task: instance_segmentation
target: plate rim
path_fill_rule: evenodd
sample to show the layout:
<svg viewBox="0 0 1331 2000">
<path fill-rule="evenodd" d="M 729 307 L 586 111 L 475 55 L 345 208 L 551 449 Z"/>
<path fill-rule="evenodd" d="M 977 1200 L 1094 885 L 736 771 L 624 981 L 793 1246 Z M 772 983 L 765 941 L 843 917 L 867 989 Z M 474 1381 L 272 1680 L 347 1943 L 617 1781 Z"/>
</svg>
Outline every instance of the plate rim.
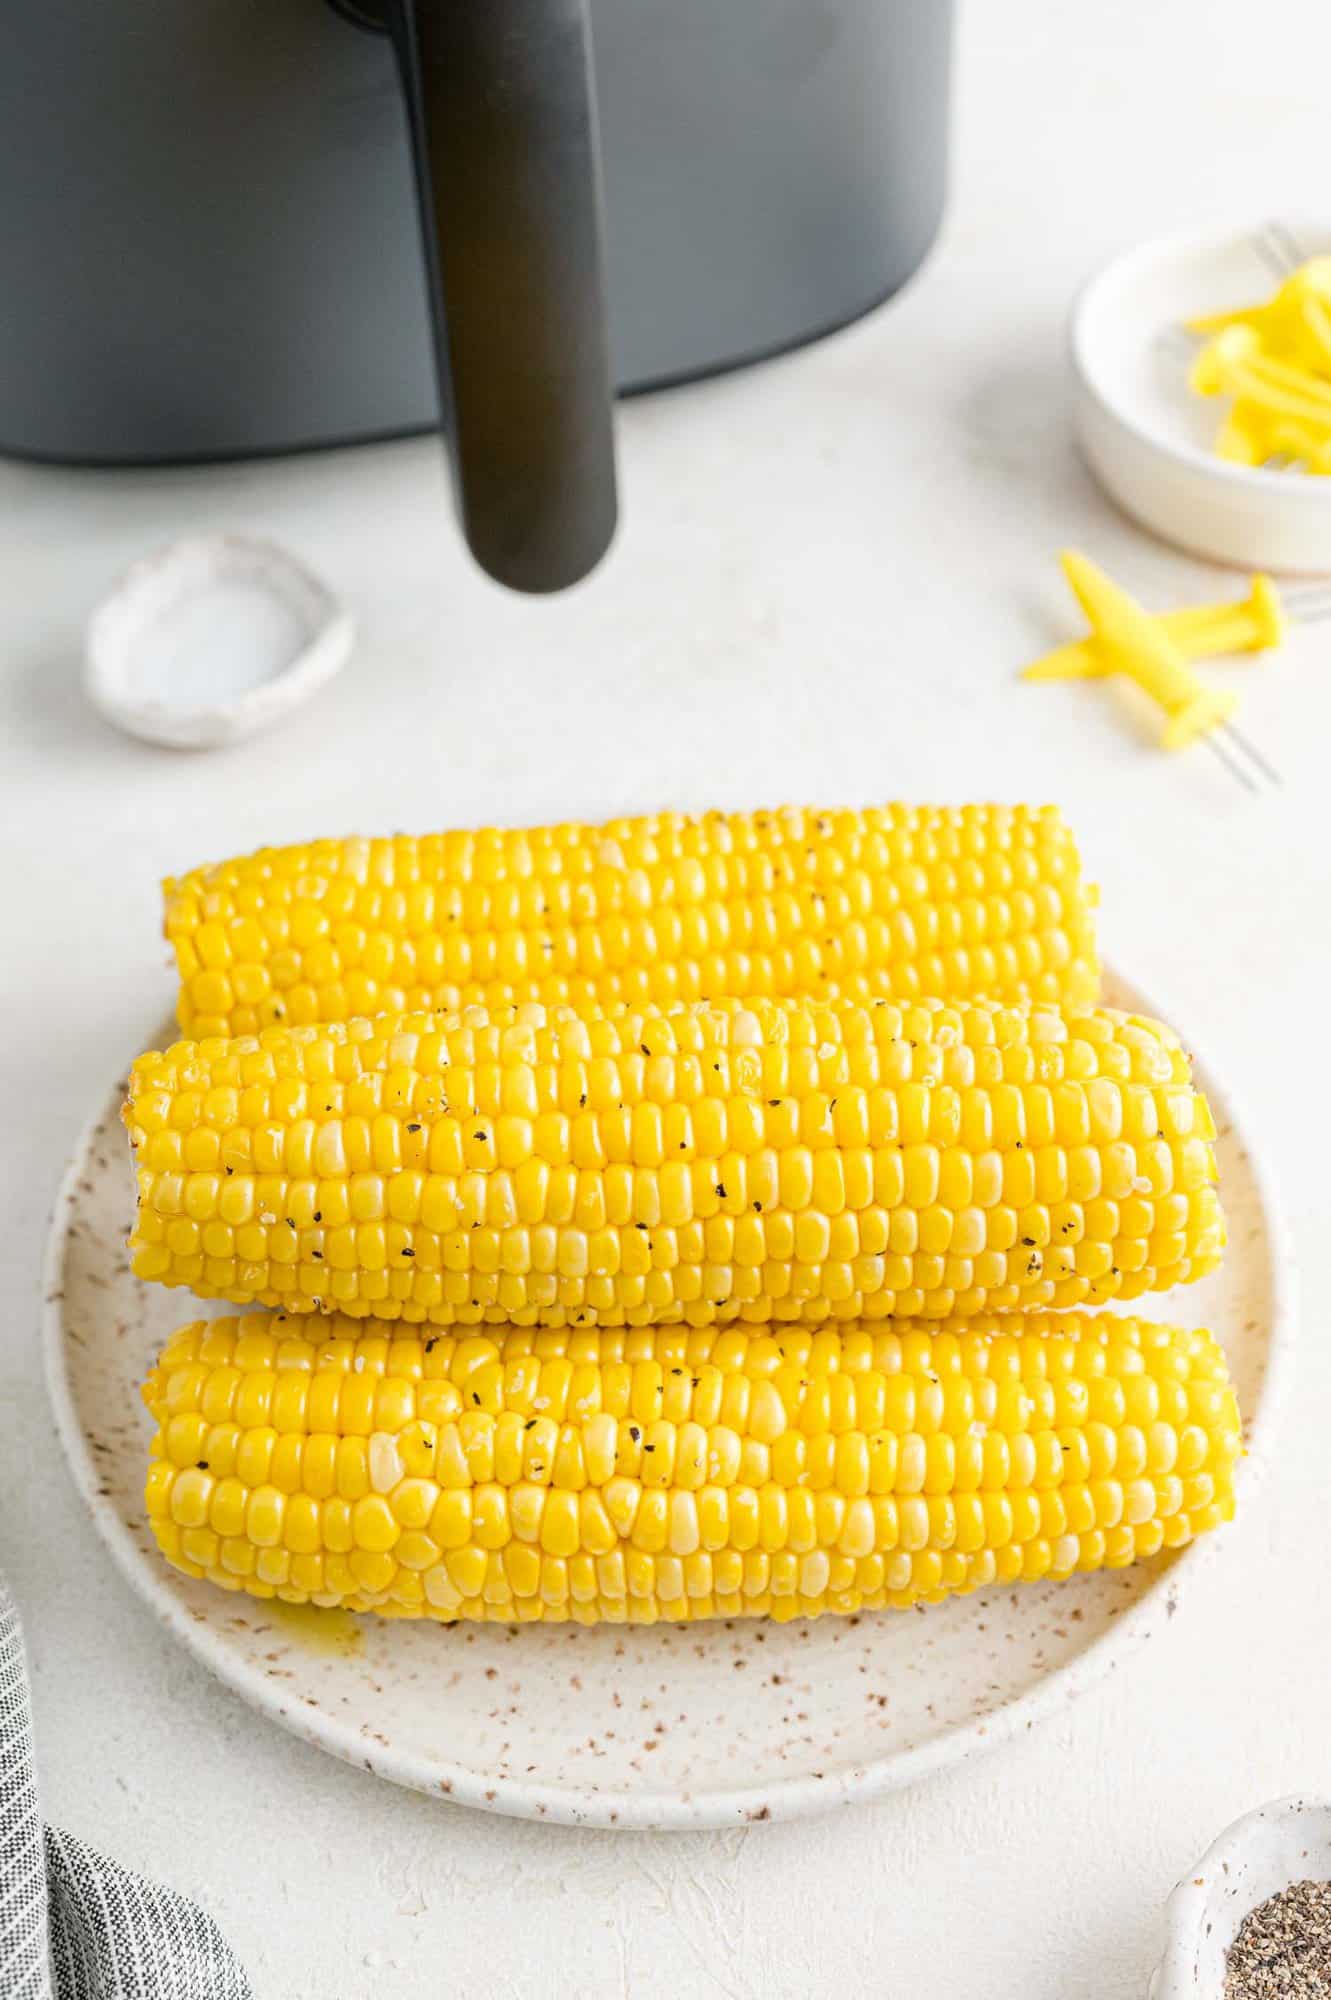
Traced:
<svg viewBox="0 0 1331 2000">
<path fill-rule="evenodd" d="M 552 1785 L 486 1774 L 442 1758 L 428 1759 L 379 1745 L 321 1709 L 307 1715 L 296 1699 L 280 1698 L 176 1592 L 173 1572 L 137 1545 L 110 1500 L 98 1492 L 98 1474 L 73 1399 L 60 1299 L 61 1273 L 80 1179 L 105 1111 L 104 1097 L 79 1133 L 53 1198 L 41 1265 L 40 1339 L 47 1396 L 65 1464 L 80 1499 L 122 1576 L 163 1625 L 228 1689 L 270 1721 L 343 1762 L 436 1799 L 509 1817 L 618 1831 L 701 1831 L 813 1816 L 842 1805 L 880 1799 L 1022 1734 L 1092 1687 L 1176 1611 L 1189 1584 L 1224 1549 L 1226 1537 L 1206 1535 L 1180 1552 L 1134 1605 L 1072 1659 L 1048 1672 L 1031 1688 L 917 1746 L 819 1776 L 810 1773 L 752 1786 L 703 1791 L 616 1791 Z M 1238 1477 L 1245 1506 L 1263 1480 L 1290 1381 L 1298 1320 L 1298 1273 L 1291 1234 L 1266 1151 L 1191 1035 L 1186 1043 L 1217 1118 L 1240 1134 L 1270 1246 L 1272 1307 L 1261 1395 L 1253 1412 L 1245 1412 L 1246 1446 Z M 1123 979 L 1138 1002 L 1146 998 L 1134 980 Z M 1153 1018 L 1173 1021 L 1150 1003 Z M 1122 977 L 1105 965 L 1106 978 Z"/>
</svg>

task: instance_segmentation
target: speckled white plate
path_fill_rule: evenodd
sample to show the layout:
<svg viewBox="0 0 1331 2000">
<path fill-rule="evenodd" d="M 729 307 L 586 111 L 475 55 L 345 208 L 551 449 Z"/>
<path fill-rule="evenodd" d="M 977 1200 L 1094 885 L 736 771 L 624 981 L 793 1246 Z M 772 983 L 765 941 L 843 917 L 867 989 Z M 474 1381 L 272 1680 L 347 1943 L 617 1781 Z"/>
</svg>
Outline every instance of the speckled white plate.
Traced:
<svg viewBox="0 0 1331 2000">
<path fill-rule="evenodd" d="M 211 1670 L 258 1709 L 314 1744 L 388 1779 L 485 1809 L 561 1822 L 644 1828 L 715 1827 L 808 1813 L 883 1793 L 1032 1726 L 1079 1693 L 1178 1610 L 1195 1564 L 1225 1550 L 1224 1529 L 1164 1564 L 988 1593 L 920 1611 L 777 1625 L 748 1620 L 674 1628 L 456 1627 L 358 1620 L 350 1645 L 325 1645 L 308 1630 L 313 1617 L 219 1591 L 167 1568 L 142 1521 L 141 1495 L 150 1424 L 138 1388 L 166 1335 L 193 1312 L 220 1311 L 130 1279 L 124 1249 L 134 1195 L 116 1083 L 75 1153 L 57 1201 L 48 1250 L 43 1324 L 48 1378 L 57 1424 L 76 1483 L 119 1566 L 156 1614 Z M 1160 1314 L 1216 1327 L 1228 1351 L 1248 1429 L 1243 1490 L 1261 1469 L 1292 1331 L 1293 1270 L 1268 1186 L 1213 1075 L 1197 1066 L 1215 1109 L 1231 1247 L 1222 1273 L 1158 1305 Z M 1154 1012 L 1135 990 L 1111 981 L 1113 1003 Z"/>
</svg>

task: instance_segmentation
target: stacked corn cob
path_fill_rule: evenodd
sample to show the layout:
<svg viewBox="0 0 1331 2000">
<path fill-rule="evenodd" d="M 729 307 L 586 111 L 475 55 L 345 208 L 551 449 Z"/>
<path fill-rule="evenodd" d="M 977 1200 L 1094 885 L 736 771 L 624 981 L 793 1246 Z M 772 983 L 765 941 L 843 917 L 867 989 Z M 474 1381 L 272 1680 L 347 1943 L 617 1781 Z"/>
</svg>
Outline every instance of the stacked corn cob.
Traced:
<svg viewBox="0 0 1331 2000">
<path fill-rule="evenodd" d="M 983 1585 L 1121 1564 L 1183 1543 L 1228 1514 L 1237 1420 L 1221 1354 L 1209 1334 L 1075 1315 L 774 1331 L 648 1328 L 593 1335 L 562 1330 L 401 1336 L 333 1318 L 312 1337 L 266 1315 L 186 1325 L 168 1346 L 145 1391 L 160 1428 L 148 1482 L 148 1515 L 164 1552 L 178 1566 L 224 1585 L 406 1616 L 643 1621 L 751 1613 L 784 1617 L 909 1603 Z"/>
<path fill-rule="evenodd" d="M 500 1006 L 531 999 L 570 1004 L 654 1003 L 741 996 L 972 997 L 1092 1001 L 1098 979 L 1091 909 L 1072 836 L 1057 812 L 983 806 L 959 810 L 897 808 L 660 816 L 608 823 L 377 840 L 351 839 L 270 850 L 166 882 L 166 930 L 180 970 L 180 1027 L 190 1037 L 250 1035 L 274 1023 L 309 1024 L 383 1013 Z"/>
<path fill-rule="evenodd" d="M 1090 904 L 1069 834 L 1053 812 L 786 813 L 275 850 L 168 885 L 168 926 L 181 968 L 181 1021 L 201 1035 L 136 1064 L 125 1114 L 140 1166 L 133 1262 L 139 1275 L 266 1312 L 182 1328 L 144 1389 L 158 1426 L 148 1484 L 149 1517 L 168 1559 L 227 1587 L 395 1615 L 503 1619 L 654 1619 L 903 1605 L 984 1584 L 1127 1562 L 1184 1542 L 1230 1513 L 1239 1421 L 1219 1349 L 1208 1334 L 1068 1311 L 1200 1277 L 1223 1248 L 1209 1114 L 1175 1038 L 1156 1023 L 1098 1010 Z"/>
</svg>

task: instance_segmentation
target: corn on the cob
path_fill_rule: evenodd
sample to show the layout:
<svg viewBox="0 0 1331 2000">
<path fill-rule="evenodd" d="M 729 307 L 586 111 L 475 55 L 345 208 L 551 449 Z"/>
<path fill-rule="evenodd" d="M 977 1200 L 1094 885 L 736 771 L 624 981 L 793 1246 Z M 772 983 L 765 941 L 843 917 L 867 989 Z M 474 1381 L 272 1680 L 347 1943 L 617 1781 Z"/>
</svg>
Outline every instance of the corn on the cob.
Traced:
<svg viewBox="0 0 1331 2000">
<path fill-rule="evenodd" d="M 1240 1421 L 1221 1352 L 1211 1335 L 1113 1317 L 1049 1316 L 966 1325 L 825 1329 L 645 1329 L 598 1336 L 567 1331 L 401 1337 L 340 1319 L 320 1324 L 309 1340 L 269 1315 L 187 1325 L 173 1337 L 143 1392 L 158 1425 L 146 1487 L 151 1529 L 172 1564 L 237 1591 L 400 1616 L 492 1620 L 656 1621 L 764 1613 L 784 1618 L 928 1601 L 987 1585 L 1115 1566 L 1178 1547 L 1231 1515 Z"/>
<path fill-rule="evenodd" d="M 373 1014 L 521 1001 L 646 1003 L 753 994 L 1026 998 L 1091 1003 L 1099 992 L 1091 904 L 1072 837 L 1057 810 L 982 806 L 953 809 L 891 806 L 884 809 L 658 816 L 591 825 L 335 840 L 268 850 L 165 882 L 165 929 L 179 964 L 179 1025 L 192 1037 L 252 1033 L 276 1021 L 301 1024 Z"/>
<path fill-rule="evenodd" d="M 597 1325 L 943 1315 L 1129 1298 L 1199 1276 L 1216 1264 L 1225 1233 L 1214 1182 L 1213 1121 L 1175 1037 L 1157 1023 L 1112 1012 L 921 1002 L 912 1006 L 755 1000 L 655 1011 L 469 1010 L 459 1017 L 389 1017 L 178 1045 L 135 1064 L 125 1116 L 138 1157 L 139 1208 L 131 1247 L 137 1275 L 235 1301 L 420 1322 Z"/>
</svg>

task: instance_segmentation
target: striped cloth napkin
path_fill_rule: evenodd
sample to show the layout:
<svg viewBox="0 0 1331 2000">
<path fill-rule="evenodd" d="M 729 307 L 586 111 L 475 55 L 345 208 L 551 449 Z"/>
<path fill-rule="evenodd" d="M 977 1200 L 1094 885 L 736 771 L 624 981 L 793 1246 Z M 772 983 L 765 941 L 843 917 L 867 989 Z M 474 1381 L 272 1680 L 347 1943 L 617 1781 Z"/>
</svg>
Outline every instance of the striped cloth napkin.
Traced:
<svg viewBox="0 0 1331 2000">
<path fill-rule="evenodd" d="M 38 1808 L 30 1700 L 20 1624 L 5 1579 L 0 1574 L 0 1993 L 4 2000 L 253 2000 L 248 1979 L 210 1918 L 185 1897 L 127 1871 L 67 1833 L 42 1824 Z"/>
</svg>

